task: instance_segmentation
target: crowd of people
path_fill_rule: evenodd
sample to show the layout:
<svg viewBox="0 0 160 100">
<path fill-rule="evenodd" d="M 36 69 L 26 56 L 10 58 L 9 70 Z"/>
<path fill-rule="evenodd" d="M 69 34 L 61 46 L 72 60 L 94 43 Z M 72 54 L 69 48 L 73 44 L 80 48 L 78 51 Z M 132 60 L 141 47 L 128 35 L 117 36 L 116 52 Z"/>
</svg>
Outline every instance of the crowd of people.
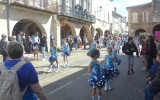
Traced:
<svg viewBox="0 0 160 100">
<path fill-rule="evenodd" d="M 145 100 L 153 100 L 156 94 L 160 92 L 160 70 L 159 66 L 160 60 L 160 53 L 159 55 L 160 47 L 160 41 L 153 38 L 153 36 L 139 36 L 141 37 L 136 36 L 132 37 L 116 36 L 109 36 L 105 38 L 101 36 L 96 40 L 93 36 L 90 42 L 87 40 L 86 36 L 81 37 L 77 36 L 72 39 L 72 35 L 67 37 L 62 39 L 62 49 L 63 63 L 63 67 L 69 67 L 69 62 L 68 57 L 70 56 L 74 46 L 76 51 L 83 44 L 84 49 L 87 49 L 86 45 L 89 44 L 89 50 L 86 56 L 88 56 L 92 59 L 88 67 L 89 81 L 88 79 L 89 84 L 92 88 L 92 100 L 96 100 L 96 92 L 98 100 L 102 100 L 102 94 L 101 90 L 103 87 L 105 91 L 112 90 L 113 79 L 119 75 L 120 71 L 117 67 L 121 64 L 120 53 L 120 49 L 127 56 L 128 62 L 128 70 L 127 75 L 134 74 L 134 51 L 137 57 L 142 56 L 142 61 L 144 65 L 143 70 L 148 70 L 150 73 L 146 80 L 146 85 L 144 90 L 145 94 Z M 19 70 L 15 70 L 18 79 L 18 83 L 20 88 L 20 92 L 25 91 L 23 96 L 23 100 L 32 100 L 30 99 L 37 100 L 37 96 L 42 100 L 47 100 L 39 84 L 38 77 L 36 71 L 34 67 L 29 60 L 24 57 L 23 53 L 29 50 L 32 51 L 33 49 L 34 59 L 38 59 L 39 45 L 40 45 L 42 53 L 42 60 L 46 59 L 45 58 L 45 53 L 47 45 L 47 38 L 46 34 L 42 33 L 41 37 L 39 37 L 39 33 L 37 32 L 33 35 L 28 37 L 28 43 L 25 42 L 26 37 L 25 33 L 21 32 L 20 33 L 11 37 L 9 43 L 7 40 L 7 36 L 4 34 L 2 34 L 2 38 L 0 42 L 0 52 L 3 56 L 3 62 L 0 66 L 5 68 L 0 68 L 1 75 L 5 73 L 4 69 L 11 70 L 17 67 L 17 65 L 20 65 Z M 57 68 L 55 72 L 59 72 L 60 70 L 59 64 L 58 60 L 59 56 L 57 52 L 56 39 L 53 33 L 50 38 L 51 42 L 51 55 L 49 59 L 50 64 L 48 72 L 52 72 L 53 63 L 56 62 Z M 102 65 L 98 60 L 103 46 L 106 48 L 106 53 L 105 58 L 102 62 Z M 7 97 L 2 100 L 7 100 Z M 3 84 L 6 82 L 2 83 Z"/>
<path fill-rule="evenodd" d="M 158 53 L 160 44 L 159 40 L 156 40 L 152 37 L 154 36 L 142 36 L 140 37 L 136 36 L 134 37 L 128 37 L 121 40 L 123 44 L 122 48 L 121 48 L 123 53 L 126 55 L 127 55 L 128 61 L 128 71 L 127 73 L 128 75 L 133 74 L 135 73 L 134 68 L 134 52 L 136 53 L 137 57 L 142 56 L 142 62 L 144 63 L 144 67 L 141 69 L 149 71 L 150 74 L 149 75 L 146 79 L 146 83 L 144 91 L 145 93 L 145 100 L 159 100 L 160 98 L 160 96 L 156 96 L 160 91 L 160 67 L 159 69 L 160 56 Z M 111 36 L 106 39 L 107 40 L 106 45 L 105 43 L 107 49 L 107 53 L 105 57 L 104 64 L 103 68 L 100 67 L 100 62 L 96 59 L 98 59 L 100 54 L 102 43 L 100 43 L 102 38 L 100 37 L 96 43 L 94 39 L 92 39 L 92 41 L 90 44 L 90 51 L 86 54 L 92 58 L 91 64 L 90 62 L 88 69 L 88 74 L 90 75 L 89 82 L 90 86 L 93 88 L 92 93 L 92 100 L 96 100 L 96 93 L 97 91 L 98 99 L 98 100 L 102 100 L 102 95 L 101 90 L 104 86 L 104 90 L 112 90 L 112 79 L 118 75 L 120 71 L 117 69 L 117 65 L 119 65 L 121 61 L 118 56 L 121 45 L 121 41 L 117 41 L 117 37 L 113 37 Z"/>
</svg>

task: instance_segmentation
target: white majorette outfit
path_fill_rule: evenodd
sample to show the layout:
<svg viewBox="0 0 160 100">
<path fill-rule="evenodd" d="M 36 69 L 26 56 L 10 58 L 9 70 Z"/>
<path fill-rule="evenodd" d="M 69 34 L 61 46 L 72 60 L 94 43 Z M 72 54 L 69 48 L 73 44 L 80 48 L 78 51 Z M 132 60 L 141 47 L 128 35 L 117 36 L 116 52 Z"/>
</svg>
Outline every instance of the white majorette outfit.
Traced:
<svg viewBox="0 0 160 100">
<path fill-rule="evenodd" d="M 87 56 L 90 56 L 91 51 L 96 49 L 96 43 L 92 41 L 90 44 L 90 49 L 87 54 Z"/>
<path fill-rule="evenodd" d="M 33 49 L 39 49 L 38 43 L 39 41 L 39 37 L 35 35 L 32 36 L 32 41 Z"/>
<path fill-rule="evenodd" d="M 100 48 L 101 47 L 103 46 L 103 38 L 101 37 L 100 36 L 98 40 L 99 44 L 98 42 Z"/>
<path fill-rule="evenodd" d="M 69 47 L 68 43 L 64 43 L 63 46 L 62 54 L 68 56 L 70 56 L 71 53 Z"/>
<path fill-rule="evenodd" d="M 93 88 L 101 88 L 105 85 L 106 77 L 104 73 L 102 71 L 100 67 L 100 64 L 95 62 L 91 61 L 91 67 L 92 71 L 88 81 L 90 86 Z"/>
<path fill-rule="evenodd" d="M 115 42 L 115 47 L 114 48 L 119 51 L 121 49 L 120 45 L 120 41 L 118 40 L 113 42 Z"/>
</svg>

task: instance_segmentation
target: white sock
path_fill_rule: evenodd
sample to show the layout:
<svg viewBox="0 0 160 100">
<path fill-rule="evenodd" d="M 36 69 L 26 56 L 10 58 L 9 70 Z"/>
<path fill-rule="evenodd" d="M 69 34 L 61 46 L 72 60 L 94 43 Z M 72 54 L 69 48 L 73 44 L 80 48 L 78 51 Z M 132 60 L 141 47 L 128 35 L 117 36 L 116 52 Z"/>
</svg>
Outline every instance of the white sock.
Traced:
<svg viewBox="0 0 160 100">
<path fill-rule="evenodd" d="M 112 80 L 109 80 L 108 83 L 108 89 L 112 89 Z"/>
<path fill-rule="evenodd" d="M 92 100 L 96 100 L 95 96 L 96 97 L 97 96 L 93 95 L 92 96 Z"/>
<path fill-rule="evenodd" d="M 107 80 L 105 84 L 104 90 L 107 90 Z"/>
<path fill-rule="evenodd" d="M 51 70 L 53 65 L 50 65 L 49 71 L 50 70 Z"/>
<path fill-rule="evenodd" d="M 52 70 L 52 65 L 51 65 L 48 71 L 49 72 L 53 71 Z"/>
<path fill-rule="evenodd" d="M 57 67 L 58 72 L 60 69 L 59 64 Z"/>
<path fill-rule="evenodd" d="M 102 96 L 98 96 L 98 100 L 102 100 Z"/>
</svg>

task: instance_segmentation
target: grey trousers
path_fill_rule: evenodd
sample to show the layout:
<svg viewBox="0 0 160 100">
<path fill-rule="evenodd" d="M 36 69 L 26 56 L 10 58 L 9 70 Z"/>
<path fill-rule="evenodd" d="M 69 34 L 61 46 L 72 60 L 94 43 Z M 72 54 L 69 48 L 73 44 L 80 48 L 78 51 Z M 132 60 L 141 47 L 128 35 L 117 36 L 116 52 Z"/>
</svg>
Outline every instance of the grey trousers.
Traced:
<svg viewBox="0 0 160 100">
<path fill-rule="evenodd" d="M 134 56 L 128 55 L 128 70 L 129 72 L 132 68 L 133 69 L 134 60 Z"/>
</svg>

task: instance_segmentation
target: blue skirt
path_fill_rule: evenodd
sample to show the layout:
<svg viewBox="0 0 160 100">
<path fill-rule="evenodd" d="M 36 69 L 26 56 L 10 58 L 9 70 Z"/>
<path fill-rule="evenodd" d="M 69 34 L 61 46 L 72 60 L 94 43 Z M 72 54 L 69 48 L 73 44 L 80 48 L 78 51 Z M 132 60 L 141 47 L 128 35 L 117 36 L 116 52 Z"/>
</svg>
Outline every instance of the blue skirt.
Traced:
<svg viewBox="0 0 160 100">
<path fill-rule="evenodd" d="M 87 56 L 90 56 L 92 51 L 96 49 L 92 49 L 87 52 Z"/>
<path fill-rule="evenodd" d="M 58 54 L 54 54 L 56 55 L 51 55 L 49 58 L 49 62 L 52 63 L 56 60 L 58 59 Z"/>
<path fill-rule="evenodd" d="M 89 81 L 88 79 L 89 85 L 93 88 L 103 88 L 103 86 L 105 85 L 106 79 L 105 81 L 105 76 L 101 78 L 97 78 L 96 76 L 90 76 Z"/>
<path fill-rule="evenodd" d="M 115 59 L 116 64 L 119 65 L 121 64 L 121 60 L 117 57 Z"/>
<path fill-rule="evenodd" d="M 70 51 L 66 51 L 61 54 L 63 54 L 69 56 L 71 55 L 71 52 Z"/>
<path fill-rule="evenodd" d="M 120 71 L 116 68 L 113 66 L 108 66 L 103 68 L 105 75 L 109 76 L 110 77 L 115 77 L 119 75 Z"/>
<path fill-rule="evenodd" d="M 108 81 L 109 77 L 105 75 L 104 71 L 101 71 L 100 75 L 99 76 L 93 75 L 90 76 L 88 80 L 89 84 L 92 88 L 103 88 L 106 82 L 107 79 Z"/>
</svg>

